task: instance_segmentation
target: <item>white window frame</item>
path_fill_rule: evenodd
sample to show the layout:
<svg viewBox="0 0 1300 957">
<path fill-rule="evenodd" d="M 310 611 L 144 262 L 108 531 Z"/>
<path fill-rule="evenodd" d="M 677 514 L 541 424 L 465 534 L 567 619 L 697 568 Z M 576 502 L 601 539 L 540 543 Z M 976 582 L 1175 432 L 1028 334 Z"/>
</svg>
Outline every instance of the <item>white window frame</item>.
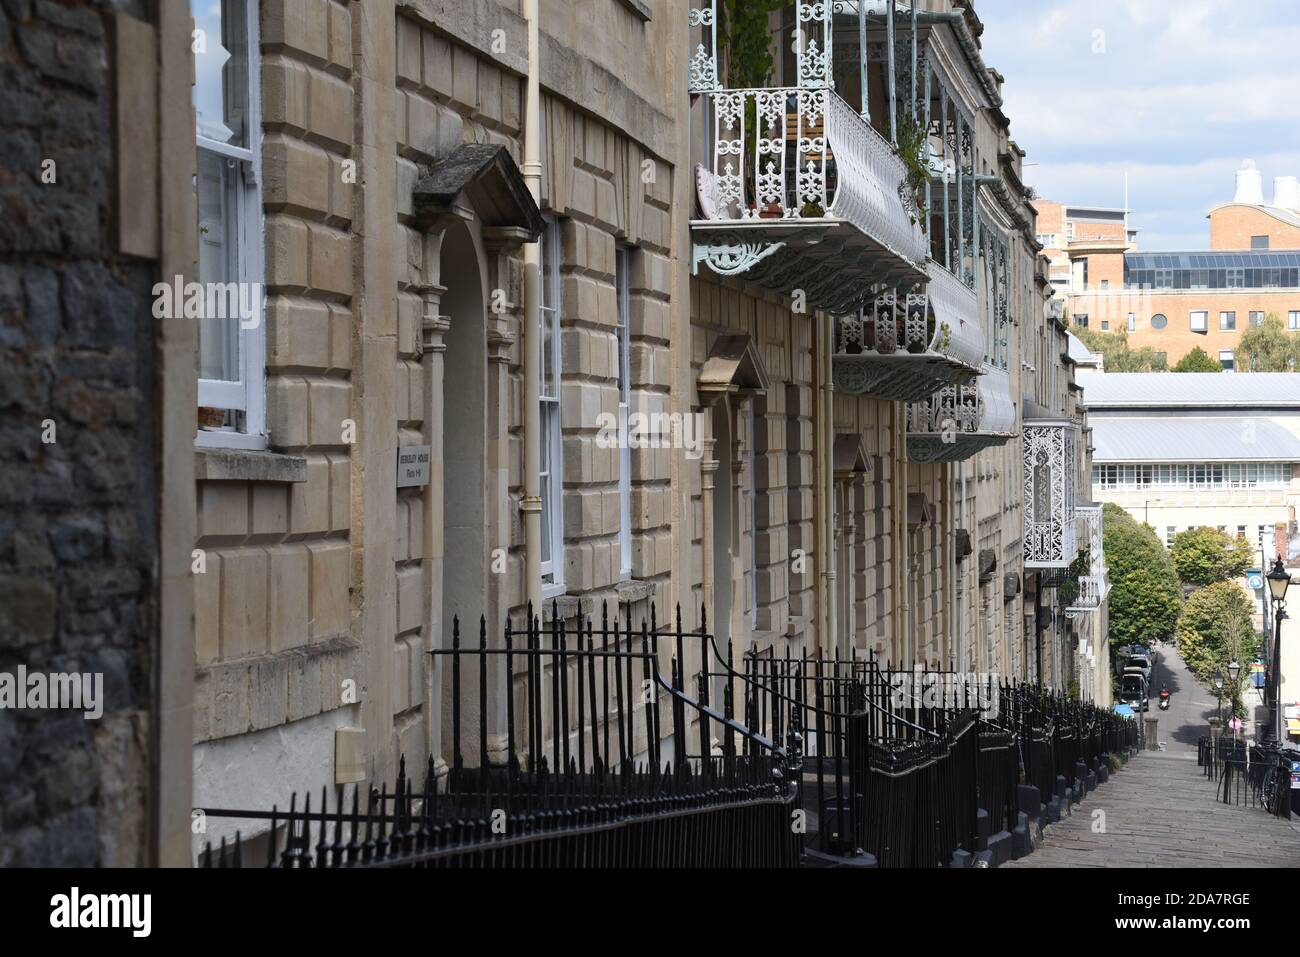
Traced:
<svg viewBox="0 0 1300 957">
<path fill-rule="evenodd" d="M 630 253 L 627 247 L 619 246 L 616 250 L 616 272 L 615 279 L 617 306 L 616 348 L 617 374 L 619 395 L 618 412 L 620 421 L 619 464 L 619 505 L 620 523 L 619 538 L 620 560 L 620 579 L 628 582 L 632 577 L 633 531 L 631 517 L 631 444 L 627 429 L 631 403 L 630 360 L 630 302 L 629 283 Z"/>
<path fill-rule="evenodd" d="M 212 140 L 196 133 L 196 147 L 237 165 L 241 180 L 237 204 L 238 227 L 237 282 L 262 286 L 264 279 L 265 224 L 261 190 L 262 176 L 262 136 L 260 101 L 260 45 L 258 0 L 245 0 L 248 59 L 248 147 L 240 147 Z M 254 302 L 255 323 L 248 329 L 242 321 L 238 330 L 240 379 L 231 381 L 197 378 L 197 406 L 243 412 L 243 429 L 198 429 L 194 440 L 197 447 L 236 448 L 258 450 L 267 448 L 266 421 L 266 347 L 265 294 Z"/>
<path fill-rule="evenodd" d="M 1229 310 L 1227 311 L 1220 311 L 1219 325 L 1220 331 L 1236 331 L 1236 314 L 1235 310 Z"/>
<path fill-rule="evenodd" d="M 1288 330 L 1293 331 L 1300 330 L 1300 310 L 1290 310 L 1288 313 Z"/>
<path fill-rule="evenodd" d="M 1131 312 L 1127 314 L 1127 331 L 1133 333 L 1137 331 L 1136 314 Z"/>
<path fill-rule="evenodd" d="M 1191 332 L 1203 333 L 1208 331 L 1208 310 L 1189 310 L 1189 328 Z"/>
<path fill-rule="evenodd" d="M 1225 371 L 1235 371 L 1235 350 L 1220 350 L 1218 354 L 1218 358 Z"/>
<path fill-rule="evenodd" d="M 551 378 L 555 395 L 545 393 L 545 369 L 541 370 L 539 421 L 541 425 L 540 441 L 544 446 L 550 467 L 542 504 L 541 521 L 547 523 L 550 540 L 550 556 L 541 556 L 542 598 L 558 597 L 564 593 L 565 554 L 563 504 L 563 462 L 561 400 L 561 319 L 562 296 L 560 277 L 560 233 L 558 221 L 547 215 L 544 230 L 539 238 L 541 275 L 540 282 L 539 322 L 549 325 L 551 333 Z M 539 365 L 545 362 L 544 339 L 538 329 Z"/>
</svg>

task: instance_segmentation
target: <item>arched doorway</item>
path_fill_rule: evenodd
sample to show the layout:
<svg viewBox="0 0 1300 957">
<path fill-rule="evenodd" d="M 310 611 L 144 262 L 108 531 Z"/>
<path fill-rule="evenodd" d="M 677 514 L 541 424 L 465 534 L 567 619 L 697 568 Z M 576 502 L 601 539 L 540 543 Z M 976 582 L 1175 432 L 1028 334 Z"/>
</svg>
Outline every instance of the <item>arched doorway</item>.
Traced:
<svg viewBox="0 0 1300 957">
<path fill-rule="evenodd" d="M 713 566 L 711 570 L 713 585 L 713 605 L 708 609 L 712 632 L 719 648 L 725 648 L 728 640 L 732 637 L 731 629 L 733 594 L 732 579 L 735 550 L 733 544 L 733 450 L 731 419 L 728 403 L 724 400 L 715 404 L 712 410 L 712 433 L 715 440 L 714 455 L 718 464 L 714 479 L 714 493 L 712 541 Z"/>
<path fill-rule="evenodd" d="M 441 274 L 448 291 L 442 296 L 442 311 L 451 323 L 445 338 L 443 401 L 443 448 L 432 450 L 442 458 L 443 562 L 441 606 L 445 632 L 449 638 L 452 617 L 459 615 L 462 640 L 469 636 L 476 642 L 480 616 L 487 612 L 486 565 L 487 558 L 485 485 L 487 420 L 486 401 L 487 358 L 485 324 L 486 283 L 480 264 L 480 257 L 470 230 L 461 221 L 450 224 L 442 242 Z"/>
</svg>

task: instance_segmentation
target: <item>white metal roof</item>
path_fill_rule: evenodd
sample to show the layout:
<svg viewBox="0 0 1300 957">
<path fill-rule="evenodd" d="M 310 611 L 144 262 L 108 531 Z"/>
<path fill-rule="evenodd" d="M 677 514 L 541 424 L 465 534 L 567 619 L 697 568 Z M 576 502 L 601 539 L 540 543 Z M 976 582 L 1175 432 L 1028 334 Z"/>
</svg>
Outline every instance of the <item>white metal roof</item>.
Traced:
<svg viewBox="0 0 1300 957">
<path fill-rule="evenodd" d="M 1252 462 L 1300 462 L 1300 438 L 1269 419 L 1228 417 L 1109 416 L 1090 418 L 1093 431 L 1093 463 Z"/>
<path fill-rule="evenodd" d="M 1234 407 L 1246 409 L 1275 408 L 1292 408 L 1300 410 L 1300 373 L 1221 373 L 1109 373 L 1089 376 L 1084 380 L 1086 405 L 1093 411 L 1110 408 L 1153 409 L 1185 409 L 1189 410 Z"/>
</svg>

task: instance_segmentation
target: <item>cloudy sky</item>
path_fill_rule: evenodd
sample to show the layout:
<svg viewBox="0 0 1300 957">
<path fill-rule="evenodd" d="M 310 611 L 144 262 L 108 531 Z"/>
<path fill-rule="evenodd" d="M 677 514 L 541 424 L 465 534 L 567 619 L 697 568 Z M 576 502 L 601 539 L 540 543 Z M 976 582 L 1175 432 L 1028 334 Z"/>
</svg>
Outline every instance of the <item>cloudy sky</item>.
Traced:
<svg viewBox="0 0 1300 957">
<path fill-rule="evenodd" d="M 1006 75 L 1005 98 L 1013 138 L 1028 152 L 1026 178 L 1045 198 L 1067 202 L 1122 208 L 1124 172 L 1129 173 L 1131 223 L 1140 228 L 1139 247 L 1148 250 L 1207 248 L 1209 207 L 1232 199 L 1235 171 L 1249 158 L 1263 172 L 1265 199 L 1271 201 L 1273 176 L 1300 174 L 1300 4 L 1293 0 L 1001 0 L 978 0 L 975 7 L 986 26 L 983 41 L 985 62 Z"/>
</svg>

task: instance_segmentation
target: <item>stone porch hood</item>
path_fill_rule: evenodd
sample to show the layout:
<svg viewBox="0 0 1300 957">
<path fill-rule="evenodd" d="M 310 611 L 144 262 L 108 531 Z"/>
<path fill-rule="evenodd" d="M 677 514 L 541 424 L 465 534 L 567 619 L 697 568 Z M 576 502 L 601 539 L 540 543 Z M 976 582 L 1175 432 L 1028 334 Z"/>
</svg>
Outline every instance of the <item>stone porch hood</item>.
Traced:
<svg viewBox="0 0 1300 957">
<path fill-rule="evenodd" d="M 985 449 L 1003 445 L 1016 435 L 1016 407 L 1011 397 L 1008 372 L 986 365 L 979 379 L 971 384 L 946 386 L 936 394 L 909 406 L 907 417 L 907 449 L 909 459 L 919 463 L 961 462 Z"/>
<path fill-rule="evenodd" d="M 536 241 L 545 226 L 542 215 L 509 151 L 501 145 L 467 143 L 460 145 L 421 171 L 421 175 L 412 192 L 412 205 L 417 222 L 423 225 L 434 223 L 442 216 L 456 214 L 459 209 L 472 208 L 487 228 L 514 231 L 519 242 Z"/>
</svg>

